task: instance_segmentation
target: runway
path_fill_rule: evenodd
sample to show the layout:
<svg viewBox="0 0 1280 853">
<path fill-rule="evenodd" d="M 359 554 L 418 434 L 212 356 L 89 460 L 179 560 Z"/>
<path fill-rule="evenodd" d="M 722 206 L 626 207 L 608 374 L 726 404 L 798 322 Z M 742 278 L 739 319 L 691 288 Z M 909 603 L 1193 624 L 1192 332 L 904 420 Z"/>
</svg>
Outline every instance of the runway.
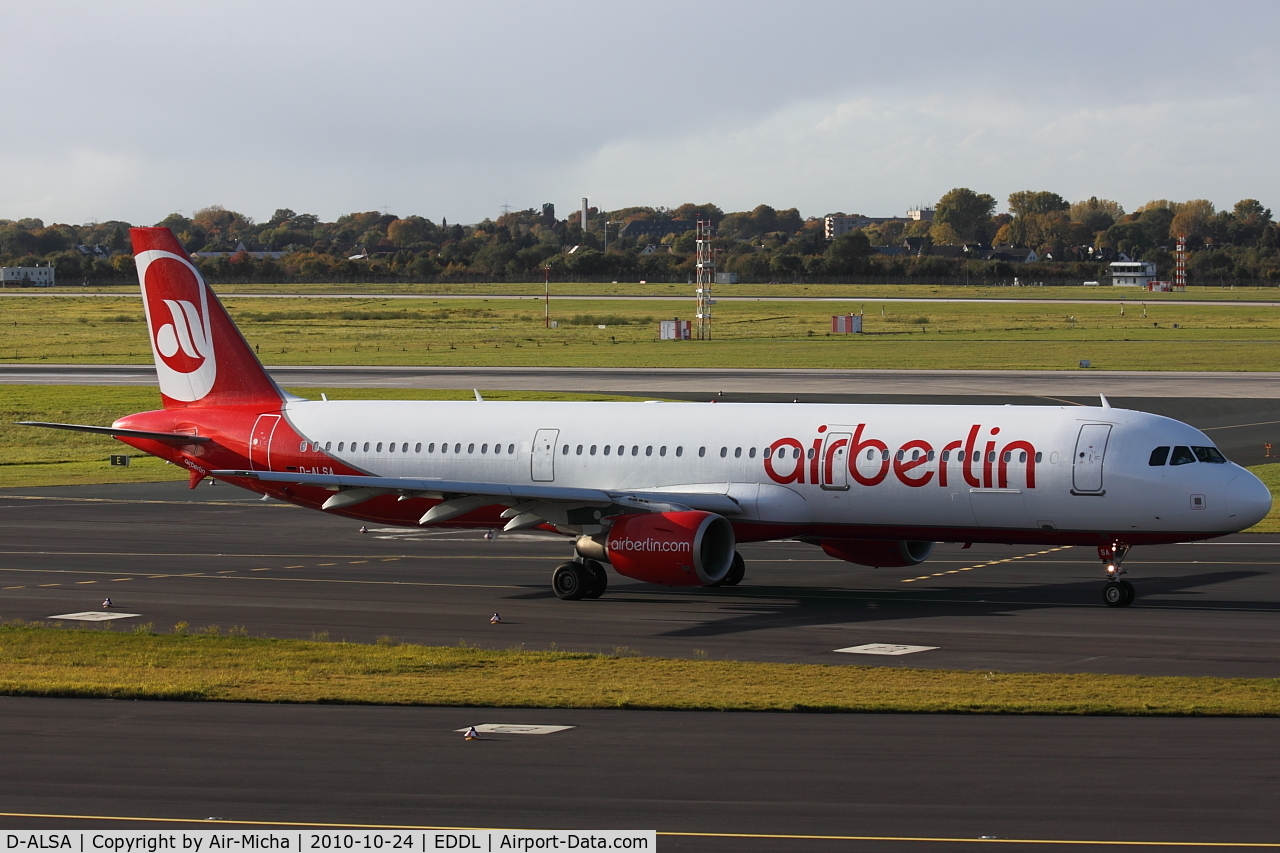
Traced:
<svg viewBox="0 0 1280 853">
<path fill-rule="evenodd" d="M 1163 842 L 1274 843 L 1280 839 L 1275 768 L 1280 759 L 1280 720 L 745 714 L 154 703 L 0 698 L 0 727 L 6 771 L 0 779 L 5 828 L 223 829 L 239 838 L 238 820 L 292 823 L 586 829 L 657 829 L 659 850 L 772 851 L 1040 850 L 1045 844 L 981 843 L 980 838 L 1050 841 Z M 550 735 L 493 735 L 468 743 L 454 730 L 485 722 L 574 726 Z M 159 818 L 149 823 L 16 817 L 23 814 L 69 814 Z M 878 838 L 874 841 L 825 840 L 814 836 Z"/>
<path fill-rule="evenodd" d="M 550 572 L 572 552 L 568 540 L 536 533 L 504 534 L 489 542 L 479 533 L 377 527 L 362 535 L 357 522 L 266 501 L 224 485 L 188 491 L 182 483 L 0 490 L 0 618 L 34 620 L 97 608 L 108 595 L 117 608 L 166 631 L 176 624 L 242 626 L 255 635 L 372 642 L 381 636 L 422 644 L 638 653 L 659 656 L 983 670 L 1280 677 L 1280 536 L 1234 536 L 1211 543 L 1137 548 L 1125 563 L 1140 596 L 1135 606 L 1119 611 L 1101 604 L 1102 568 L 1090 550 L 940 545 L 929 562 L 909 569 L 869 569 L 833 560 L 814 547 L 795 542 L 743 545 L 748 575 L 740 587 L 680 590 L 641 584 L 611 572 L 609 592 L 599 601 L 561 602 L 549 591 Z M 870 657 L 833 651 L 867 644 L 926 645 L 934 650 L 900 657 Z M 495 611 L 505 624 L 488 624 Z"/>
<path fill-rule="evenodd" d="M 0 809 L 7 828 L 147 827 L 207 819 L 322 824 L 621 829 L 657 828 L 662 850 L 972 850 L 973 843 L 921 840 L 995 837 L 1033 841 L 1278 842 L 1280 720 L 744 714 L 153 703 L 0 698 Z M 161 484 L 0 490 L 0 619 L 38 620 L 99 607 L 103 597 L 138 617 L 115 625 L 244 626 L 249 634 L 369 642 L 383 636 L 409 642 L 812 663 L 982 670 L 1276 677 L 1280 674 L 1280 537 L 1238 535 L 1211 543 L 1144 548 L 1126 561 L 1140 598 L 1121 611 L 1102 605 L 1100 565 L 1085 549 L 940 546 L 937 557 L 912 570 L 874 570 L 836 562 L 800 542 L 742 546 L 749 574 L 736 589 L 673 590 L 636 583 L 611 573 L 609 591 L 599 601 L 561 602 L 549 592 L 549 570 L 569 553 L 566 541 L 526 533 L 485 540 L 477 534 L 388 529 L 359 533 L 357 523 L 258 499 L 234 488 Z M 551 736 L 497 735 L 466 744 L 455 729 L 482 723 L 574 726 Z M 834 650 L 872 643 L 937 647 L 897 657 L 854 655 Z M 1000 849 L 1043 849 L 1043 843 L 1001 844 Z M 111 817 L 156 818 L 156 823 L 111 822 Z M 873 838 L 853 843 L 812 836 Z"/>
<path fill-rule="evenodd" d="M 268 366 L 268 370 L 281 385 L 296 387 L 363 387 L 548 391 L 651 395 L 777 394 L 794 396 L 998 396 L 1052 401 L 1063 397 L 1096 400 L 1099 393 L 1118 398 L 1272 399 L 1280 395 L 1280 372 L 1243 372 L 958 370 L 683 369 L 522 367 Z M 155 385 L 155 370 L 151 364 L 126 365 L 54 364 L 28 365 L 0 364 L 0 384 L 70 384 Z"/>
<path fill-rule="evenodd" d="M 1043 850 L 1044 841 L 1280 842 L 1280 821 L 1275 817 L 1280 721 L 790 715 L 213 705 L 0 699 L 3 824 L 12 828 L 165 826 L 165 819 L 414 825 L 659 830 L 662 850 L 970 850 L 974 843 L 920 839 L 1024 839 L 999 849 Z M 1274 677 L 1280 676 L 1280 536 L 1235 536 L 1209 543 L 1139 549 L 1126 561 L 1140 598 L 1124 611 L 1101 605 L 1099 564 L 1085 549 L 939 546 L 934 559 L 912 570 L 873 570 L 837 562 L 799 542 L 743 546 L 748 578 L 732 589 L 667 590 L 612 576 L 610 590 L 599 601 L 561 602 L 549 592 L 549 571 L 569 553 L 566 541 L 527 533 L 484 540 L 479 534 L 379 528 L 362 535 L 354 522 L 267 501 L 227 486 L 164 484 L 0 490 L 0 619 L 37 620 L 98 607 L 107 595 L 137 623 L 243 626 L 250 634 L 370 642 L 384 636 L 405 642 L 811 663 L 981 670 Z M 1255 465 L 1280 416 L 1270 398 L 1116 398 L 1112 404 L 1168 414 L 1203 427 L 1232 459 Z M 822 372 L 801 372 L 822 391 L 799 392 L 796 377 L 763 376 L 715 399 L 1056 404 L 1078 400 L 959 393 L 833 394 Z M 548 736 L 501 736 L 465 745 L 454 729 L 477 723 L 570 725 L 574 729 Z M 318 384 L 415 381 L 440 387 L 439 374 L 359 369 L 353 374 L 311 372 Z M 700 388 L 726 378 L 707 371 L 695 377 L 665 376 L 668 398 L 709 399 Z M 852 655 L 834 650 L 870 644 L 934 647 L 905 656 Z M 157 824 L 17 816 L 23 814 L 161 818 Z M 618 371 L 577 376 L 587 386 L 618 382 Z M 537 385 L 562 373 L 542 370 L 522 377 Z"/>
</svg>

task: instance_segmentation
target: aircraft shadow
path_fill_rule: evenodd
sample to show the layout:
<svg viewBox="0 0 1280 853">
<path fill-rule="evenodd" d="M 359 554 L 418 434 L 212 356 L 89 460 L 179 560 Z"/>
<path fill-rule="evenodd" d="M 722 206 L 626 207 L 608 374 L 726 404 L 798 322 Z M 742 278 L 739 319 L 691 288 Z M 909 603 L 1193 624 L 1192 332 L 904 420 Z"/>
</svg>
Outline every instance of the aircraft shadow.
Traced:
<svg viewBox="0 0 1280 853">
<path fill-rule="evenodd" d="M 729 595 L 741 596 L 718 616 L 710 615 L 707 621 L 663 633 L 665 637 L 711 637 L 779 628 L 890 622 L 898 620 L 943 617 L 982 617 L 1058 607 L 1087 605 L 1105 608 L 1101 600 L 1102 579 L 1097 580 L 1015 586 L 1001 588 L 962 586 L 928 589 L 896 590 L 750 586 L 731 589 L 694 590 L 692 594 Z M 1246 601 L 1215 598 L 1191 600 L 1202 588 L 1268 574 L 1256 571 L 1228 571 L 1176 577 L 1146 576 L 1137 581 L 1138 598 L 1133 607 L 1141 609 L 1145 596 L 1187 596 L 1182 601 L 1149 601 L 1150 606 L 1280 613 L 1280 601 Z M 628 587 L 627 593 L 641 592 Z"/>
</svg>

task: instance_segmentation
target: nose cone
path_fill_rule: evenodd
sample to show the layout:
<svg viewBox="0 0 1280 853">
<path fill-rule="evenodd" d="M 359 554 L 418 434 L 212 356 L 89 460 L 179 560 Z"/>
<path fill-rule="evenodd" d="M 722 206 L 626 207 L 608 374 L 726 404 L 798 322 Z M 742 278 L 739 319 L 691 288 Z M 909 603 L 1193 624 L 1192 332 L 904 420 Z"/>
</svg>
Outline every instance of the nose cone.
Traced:
<svg viewBox="0 0 1280 853">
<path fill-rule="evenodd" d="M 1233 525 L 1238 531 L 1252 526 L 1262 520 L 1269 513 L 1272 502 L 1270 491 L 1257 477 L 1250 473 L 1243 472 L 1228 483 L 1226 490 L 1227 502 L 1227 510 Z"/>
</svg>

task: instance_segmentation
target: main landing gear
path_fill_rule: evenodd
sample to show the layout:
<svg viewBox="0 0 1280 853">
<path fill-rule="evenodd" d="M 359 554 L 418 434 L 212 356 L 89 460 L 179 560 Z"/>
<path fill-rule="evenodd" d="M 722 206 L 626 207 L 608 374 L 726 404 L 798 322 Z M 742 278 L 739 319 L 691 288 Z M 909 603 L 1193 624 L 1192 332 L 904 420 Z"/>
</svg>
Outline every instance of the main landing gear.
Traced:
<svg viewBox="0 0 1280 853">
<path fill-rule="evenodd" d="M 735 586 L 741 582 L 745 575 L 745 562 L 739 553 L 735 551 L 730 569 L 724 578 L 712 585 L 715 586 Z"/>
<path fill-rule="evenodd" d="M 608 580 L 607 572 L 602 564 L 594 560 L 587 559 L 580 561 L 568 561 L 563 563 L 554 570 L 552 578 L 552 587 L 557 597 L 564 600 L 597 599 L 607 590 Z"/>
<path fill-rule="evenodd" d="M 1136 593 L 1132 584 L 1118 578 L 1127 572 L 1122 566 L 1123 560 L 1131 546 L 1120 542 L 1114 542 L 1110 545 L 1102 545 L 1098 547 L 1098 556 L 1104 563 L 1104 567 L 1108 580 L 1103 589 L 1104 602 L 1111 607 L 1126 607 L 1134 601 Z"/>
<path fill-rule="evenodd" d="M 562 563 L 554 571 L 552 577 L 552 588 L 558 598 L 571 601 L 598 598 L 606 591 L 608 584 L 608 576 L 605 567 L 598 561 L 579 556 L 579 558 Z M 725 577 L 710 586 L 735 586 L 743 580 L 745 573 L 745 563 L 741 555 L 735 551 L 730 568 Z"/>
</svg>

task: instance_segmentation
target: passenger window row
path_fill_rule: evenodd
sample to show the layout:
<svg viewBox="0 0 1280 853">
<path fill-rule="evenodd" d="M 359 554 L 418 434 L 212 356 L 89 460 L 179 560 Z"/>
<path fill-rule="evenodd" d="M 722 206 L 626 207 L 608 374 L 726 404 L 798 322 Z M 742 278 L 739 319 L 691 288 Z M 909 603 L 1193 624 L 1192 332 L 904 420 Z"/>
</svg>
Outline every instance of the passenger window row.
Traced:
<svg viewBox="0 0 1280 853">
<path fill-rule="evenodd" d="M 335 451 L 383 453 L 384 447 L 388 453 L 409 453 L 409 442 L 351 442 L 339 441 Z M 1174 460 L 1169 464 L 1178 465 L 1194 461 L 1221 462 L 1226 461 L 1215 447 L 1179 447 L 1174 449 Z M 609 455 L 625 456 L 628 452 L 627 445 L 578 445 L 573 451 L 575 455 Z M 759 451 L 762 458 L 814 458 L 816 451 L 812 447 L 802 454 L 801 448 L 783 447 L 774 452 L 767 447 Z M 463 454 L 463 444 L 443 442 L 438 446 L 441 454 Z M 1149 465 L 1163 465 L 1169 450 L 1168 446 L 1154 449 Z M 499 455 L 504 453 L 503 445 L 483 443 L 479 447 L 479 453 Z M 865 458 L 871 461 L 878 456 L 882 461 L 889 460 L 889 450 L 868 449 Z M 302 441 L 299 452 L 310 450 L 321 452 L 321 444 Z M 433 442 L 425 445 L 426 454 L 437 453 L 437 445 Z M 630 456 L 640 456 L 640 445 L 632 445 L 629 449 Z M 747 458 L 757 458 L 757 447 L 746 448 Z M 664 457 L 668 456 L 668 446 L 657 447 L 657 456 Z M 506 455 L 515 455 L 515 443 L 509 443 L 504 450 Z M 745 448 L 737 447 L 733 449 L 733 458 L 742 458 Z M 465 453 L 472 454 L 476 453 L 476 443 L 467 443 Z M 644 456 L 654 456 L 655 447 L 650 445 L 644 447 Z M 911 453 L 910 461 L 917 461 L 921 456 L 921 451 L 915 448 Z M 943 451 L 940 458 L 944 462 L 952 461 L 951 451 Z M 424 452 L 424 443 L 414 443 L 413 453 Z M 1013 461 L 1012 451 L 1003 453 L 1003 462 L 1008 463 Z M 1019 451 L 1018 463 L 1027 463 L 1027 452 Z M 953 461 L 964 462 L 965 452 L 957 451 Z M 981 451 L 972 452 L 972 462 L 982 461 Z M 334 450 L 332 441 L 324 442 L 323 451 L 328 452 Z M 683 446 L 675 446 L 674 457 L 683 457 Z M 567 456 L 571 451 L 571 445 L 563 444 L 561 454 Z M 718 455 L 727 459 L 729 447 L 721 447 Z M 894 457 L 900 461 L 905 460 L 905 451 L 899 450 Z M 995 463 L 997 454 L 991 450 L 986 461 Z M 698 447 L 698 457 L 706 457 L 707 447 Z M 929 462 L 935 459 L 935 451 L 928 451 L 925 455 Z M 1036 452 L 1034 462 L 1041 463 L 1042 453 Z"/>
<path fill-rule="evenodd" d="M 941 462 L 965 462 L 965 451 L 957 451 L 953 457 L 951 451 L 943 450 L 940 455 Z M 873 449 L 868 449 L 865 458 L 873 461 L 878 455 L 882 462 L 889 459 L 889 450 L 883 450 L 878 453 Z M 1003 463 L 1010 463 L 1014 461 L 1013 451 L 1005 451 L 1001 456 Z M 1026 451 L 1019 451 L 1016 462 L 1025 464 L 1028 460 L 1028 455 Z M 972 453 L 971 461 L 976 463 L 982 461 L 982 452 L 975 449 Z M 922 452 L 918 448 L 911 451 L 910 461 L 916 461 L 921 458 Z M 994 451 L 988 451 L 986 462 L 996 462 L 998 454 Z M 903 462 L 906 458 L 904 450 L 898 450 L 895 455 L 895 459 Z M 928 462 L 935 460 L 935 452 L 931 450 L 923 454 Z M 1034 456 L 1034 462 L 1041 463 L 1043 456 L 1042 452 L 1036 452 Z"/>
<path fill-rule="evenodd" d="M 585 455 L 593 456 L 600 454 L 606 456 L 614 455 L 619 456 L 639 456 L 642 448 L 638 445 L 633 445 L 629 448 L 625 445 L 602 445 L 587 445 L 578 444 L 573 449 L 573 454 L 579 456 Z M 644 446 L 643 452 L 646 457 L 652 457 L 655 452 L 655 446 Z M 668 456 L 668 446 L 660 446 L 656 448 L 658 457 Z M 742 458 L 744 451 L 742 447 L 733 448 L 734 458 Z M 570 455 L 572 445 L 564 444 L 560 453 L 565 456 Z M 757 448 L 746 448 L 747 458 L 756 458 Z M 675 446 L 674 457 L 682 457 L 684 452 L 683 446 Z M 720 447 L 719 454 L 722 459 L 729 455 L 729 447 Z M 698 447 L 699 458 L 706 456 L 707 447 Z M 764 459 L 770 457 L 767 447 L 763 452 Z"/>
<path fill-rule="evenodd" d="M 366 442 L 351 441 L 347 452 L 369 452 L 382 453 L 385 446 L 388 453 L 409 453 L 409 442 L 400 443 Z M 504 454 L 504 446 L 500 443 L 493 444 L 484 443 L 478 446 L 480 454 Z M 444 454 L 461 454 L 464 446 L 460 443 L 454 443 L 451 450 L 449 442 L 444 442 L 439 445 L 439 453 Z M 437 452 L 437 445 L 433 442 L 425 445 L 425 452 L 431 454 Z M 465 453 L 474 454 L 477 448 L 476 443 L 467 443 Z M 515 455 L 515 443 L 506 445 L 505 455 Z M 420 453 L 424 452 L 424 444 L 419 442 L 414 444 L 413 453 Z M 347 447 L 347 442 L 341 441 L 337 443 L 336 452 L 343 452 Z M 325 442 L 323 450 L 327 452 L 333 450 L 333 442 Z M 299 451 L 306 452 L 310 443 L 303 441 Z M 320 452 L 321 446 L 317 441 L 313 448 L 315 452 Z"/>
<path fill-rule="evenodd" d="M 1164 466 L 1167 460 L 1169 466 L 1175 466 L 1193 463 L 1198 461 L 1215 464 L 1224 464 L 1228 461 L 1215 446 L 1173 446 L 1160 446 L 1153 450 L 1149 458 L 1149 466 L 1155 467 Z"/>
</svg>

